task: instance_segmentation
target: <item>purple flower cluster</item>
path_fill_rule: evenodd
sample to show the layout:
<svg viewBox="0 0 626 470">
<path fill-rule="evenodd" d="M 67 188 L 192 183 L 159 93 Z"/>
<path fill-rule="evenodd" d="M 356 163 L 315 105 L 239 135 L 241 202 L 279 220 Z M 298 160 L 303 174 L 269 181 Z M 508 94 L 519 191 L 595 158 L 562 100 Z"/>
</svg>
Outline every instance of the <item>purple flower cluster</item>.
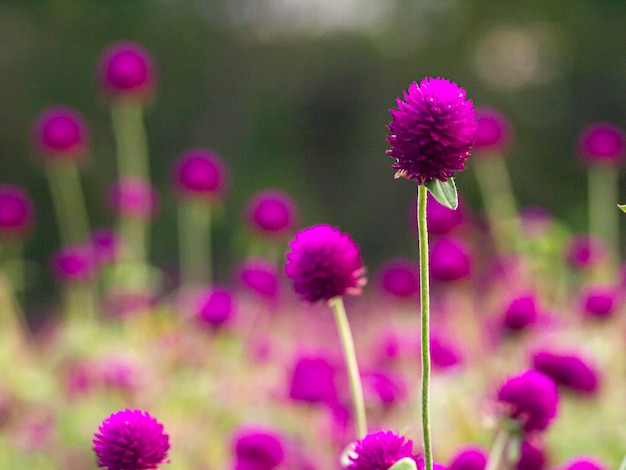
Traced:
<svg viewBox="0 0 626 470">
<path fill-rule="evenodd" d="M 358 294 L 365 283 L 365 269 L 362 263 L 359 248 L 349 236 L 328 225 L 318 225 L 304 229 L 297 233 L 294 240 L 290 244 L 290 250 L 286 256 L 285 272 L 294 283 L 294 290 L 306 301 L 314 303 L 320 300 L 329 300 L 335 297 L 347 294 Z"/>
<path fill-rule="evenodd" d="M 156 469 L 159 464 L 166 463 L 167 455 L 169 448 L 169 436 L 165 433 L 162 425 L 148 413 L 140 410 L 131 410 L 127 409 L 112 414 L 103 421 L 93 439 L 93 448 L 97 458 L 97 465 L 108 470 L 141 470 Z"/>
<path fill-rule="evenodd" d="M 534 353 L 532 360 L 532 364 L 533 368 L 543 373 L 554 380 L 556 384 L 565 389 L 584 394 L 593 394 L 598 391 L 599 383 L 598 374 L 590 365 L 577 355 L 571 354 L 560 354 L 545 350 Z"/>
<path fill-rule="evenodd" d="M 397 108 L 390 111 L 392 119 L 387 128 L 389 132 L 387 139 L 392 148 L 386 153 L 397 161 L 391 166 L 397 171 L 396 176 L 416 180 L 420 185 L 435 179 L 445 181 L 457 172 L 465 169 L 464 163 L 468 159 L 477 125 L 472 101 L 466 99 L 466 91 L 447 79 L 426 77 L 419 83 L 413 82 L 404 94 L 404 100 L 397 98 Z"/>
<path fill-rule="evenodd" d="M 417 465 L 417 469 L 423 469 L 424 464 L 423 460 L 418 454 L 414 454 L 412 449 L 413 443 L 404 437 L 391 431 L 380 431 L 368 434 L 357 442 L 353 450 L 353 454 L 349 456 L 350 463 L 346 466 L 346 470 L 386 470 L 400 460 L 407 457 L 413 459 Z"/>
</svg>

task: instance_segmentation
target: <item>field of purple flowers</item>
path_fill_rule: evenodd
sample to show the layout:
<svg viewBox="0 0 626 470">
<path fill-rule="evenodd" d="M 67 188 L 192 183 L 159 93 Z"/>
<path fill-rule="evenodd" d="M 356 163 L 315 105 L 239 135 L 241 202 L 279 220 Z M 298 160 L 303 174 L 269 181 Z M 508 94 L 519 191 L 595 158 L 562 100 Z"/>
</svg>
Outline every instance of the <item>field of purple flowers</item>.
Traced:
<svg viewBox="0 0 626 470">
<path fill-rule="evenodd" d="M 381 140 L 388 130 L 389 166 L 430 193 L 424 204 L 428 237 L 428 291 L 420 275 L 420 261 L 400 253 L 373 270 L 349 235 L 332 226 L 301 227 L 298 204 L 282 188 L 269 187 L 253 195 L 240 215 L 246 257 L 231 264 L 227 282 L 215 283 L 211 235 L 214 218 L 227 216 L 221 202 L 244 183 L 229 178 L 228 157 L 203 148 L 183 149 L 172 163 L 170 188 L 153 187 L 149 172 L 149 148 L 143 111 L 156 94 L 155 60 L 137 43 L 113 43 L 100 57 L 96 74 L 111 111 L 111 129 L 117 143 L 117 178 L 104 196 L 112 215 L 109 227 L 91 227 L 81 187 L 81 165 L 91 152 L 88 117 L 66 106 L 51 106 L 32 119 L 32 150 L 48 183 L 62 245 L 51 255 L 48 267 L 57 284 L 60 299 L 51 316 L 29 326 L 23 311 L 29 262 L 25 243 L 36 226 L 37 201 L 16 185 L 0 182 L 0 468 L 141 470 L 150 468 L 268 470 L 397 470 L 429 467 L 423 432 L 424 350 L 429 353 L 429 405 L 433 468 L 456 470 L 512 469 L 623 470 L 626 451 L 626 266 L 620 258 L 619 219 L 617 176 L 626 156 L 624 131 L 613 123 L 592 123 L 580 133 L 577 149 L 589 176 L 589 232 L 576 233 L 537 207 L 517 207 L 506 166 L 506 153 L 514 143 L 514 131 L 503 114 L 465 98 L 465 90 L 444 79 L 417 81 L 394 104 L 389 123 L 381 123 Z M 165 196 L 177 200 L 178 266 L 166 269 L 154 266 L 149 258 L 152 220 Z M 459 196 L 459 208 L 451 209 L 450 181 L 463 168 L 475 174 L 484 198 L 484 211 L 472 212 Z M 408 207 L 406 229 L 419 244 L 425 241 L 416 221 L 420 204 Z M 427 295 L 430 306 L 427 345 L 419 312 Z M 358 362 L 358 388 L 351 366 Z M 348 358 L 353 340 L 353 364 Z"/>
</svg>

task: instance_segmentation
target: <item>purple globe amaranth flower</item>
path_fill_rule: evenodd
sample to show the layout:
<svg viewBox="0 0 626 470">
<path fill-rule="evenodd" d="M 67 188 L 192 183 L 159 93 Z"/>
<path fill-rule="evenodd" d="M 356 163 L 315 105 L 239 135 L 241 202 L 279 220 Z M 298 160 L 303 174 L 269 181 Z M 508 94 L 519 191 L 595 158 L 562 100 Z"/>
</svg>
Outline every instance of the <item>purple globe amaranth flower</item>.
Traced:
<svg viewBox="0 0 626 470">
<path fill-rule="evenodd" d="M 130 98 L 142 101 L 149 97 L 154 90 L 156 79 L 155 67 L 150 53 L 145 49 L 137 44 L 126 41 L 122 41 L 113 44 L 106 48 L 100 58 L 98 66 L 98 79 L 103 90 L 112 98 Z"/>
<path fill-rule="evenodd" d="M 90 245 L 69 245 L 61 248 L 54 252 L 50 259 L 50 268 L 57 279 L 63 282 L 88 282 L 92 280 L 98 267 L 94 251 Z"/>
<path fill-rule="evenodd" d="M 430 257 L 430 275 L 433 280 L 443 282 L 450 282 L 466 278 L 471 274 L 472 259 L 469 248 L 463 241 L 449 237 L 444 237 L 434 241 L 432 245 Z"/>
<path fill-rule="evenodd" d="M 444 335 L 437 334 L 433 333 L 430 338 L 429 345 L 430 343 L 430 352 L 433 369 L 441 371 L 456 366 L 462 362 L 462 358 L 461 354 L 453 345 L 451 341 L 446 341 Z"/>
<path fill-rule="evenodd" d="M 589 164 L 600 163 L 606 163 L 614 165 L 620 165 L 624 162 L 626 143 L 626 136 L 623 130 L 619 127 L 610 123 L 596 123 L 584 129 L 581 133 L 578 140 L 578 150 L 584 161 Z"/>
<path fill-rule="evenodd" d="M 429 234 L 440 236 L 447 235 L 462 224 L 466 218 L 464 202 L 459 199 L 459 207 L 454 210 L 444 206 L 437 201 L 429 191 L 427 198 L 427 225 Z M 416 200 L 411 211 L 411 218 L 413 224 L 415 220 L 416 208 Z"/>
<path fill-rule="evenodd" d="M 446 181 L 457 172 L 465 169 L 464 163 L 469 156 L 477 124 L 472 101 L 466 99 L 466 91 L 447 79 L 426 77 L 418 84 L 413 82 L 404 94 L 404 100 L 397 98 L 397 109 L 390 109 L 392 120 L 387 127 L 389 133 L 387 140 L 391 146 L 386 155 L 397 160 L 392 166 L 396 171 L 396 177 L 403 177 L 416 180 L 418 184 L 423 184 L 435 179 Z"/>
<path fill-rule="evenodd" d="M 566 260 L 569 266 L 574 269 L 578 269 L 591 268 L 604 261 L 607 255 L 607 249 L 603 241 L 589 234 L 578 234 L 571 238 L 566 249 Z"/>
<path fill-rule="evenodd" d="M 234 298 L 230 292 L 226 289 L 221 287 L 214 286 L 200 291 L 196 296 L 195 302 L 196 306 L 196 318 L 203 324 L 213 327 L 219 327 L 226 323 L 233 315 L 236 307 Z"/>
<path fill-rule="evenodd" d="M 526 439 L 520 445 L 519 457 L 514 470 L 543 470 L 547 464 L 547 456 L 542 442 L 537 439 L 530 440 Z"/>
<path fill-rule="evenodd" d="M 26 192 L 17 186 L 10 184 L 0 184 L 0 236 L 7 238 L 21 239 L 27 234 L 32 227 L 34 218 L 34 214 L 32 200 Z"/>
<path fill-rule="evenodd" d="M 162 425 L 147 412 L 140 410 L 131 410 L 127 409 L 112 414 L 102 422 L 94 436 L 93 444 L 98 466 L 110 470 L 138 470 L 157 469 L 159 464 L 167 463 L 167 453 L 169 449 L 169 436 L 165 433 Z"/>
<path fill-rule="evenodd" d="M 612 317 L 619 307 L 619 301 L 618 290 L 612 286 L 602 285 L 597 285 L 587 288 L 581 295 L 581 308 L 584 316 L 591 319 L 603 320 Z"/>
<path fill-rule="evenodd" d="M 285 456 L 284 446 L 282 437 L 274 431 L 257 427 L 247 426 L 237 431 L 233 441 L 234 452 L 236 461 L 234 470 L 273 470 L 283 463 Z"/>
<path fill-rule="evenodd" d="M 448 466 L 449 470 L 484 470 L 486 466 L 488 453 L 483 448 L 473 445 L 465 446 L 460 449 L 458 449 L 452 457 Z"/>
<path fill-rule="evenodd" d="M 539 313 L 536 296 L 532 293 L 525 293 L 514 297 L 509 301 L 505 307 L 502 319 L 502 326 L 505 331 L 512 333 L 517 333 L 526 329 L 537 322 Z"/>
<path fill-rule="evenodd" d="M 34 121 L 32 132 L 32 142 L 37 152 L 48 162 L 61 161 L 79 161 L 86 155 L 89 145 L 89 132 L 83 117 L 74 109 L 64 106 L 52 106 L 41 112 Z"/>
<path fill-rule="evenodd" d="M 144 179 L 133 177 L 123 177 L 112 184 L 108 192 L 108 201 L 110 209 L 117 215 L 124 215 L 143 220 L 150 220 L 158 212 L 159 206 L 159 199 L 157 191 L 149 181 Z"/>
<path fill-rule="evenodd" d="M 551 378 L 536 370 L 528 370 L 518 375 L 508 378 L 502 385 L 497 393 L 497 400 L 503 407 L 503 416 L 517 422 L 520 430 L 527 434 L 545 430 L 556 416 L 559 398 L 557 387 L 555 383 Z"/>
<path fill-rule="evenodd" d="M 316 225 L 300 231 L 290 243 L 290 250 L 286 255 L 285 271 L 287 276 L 294 281 L 294 291 L 307 302 L 314 303 L 320 300 L 329 300 L 335 297 L 350 294 L 359 294 L 366 281 L 364 276 L 365 272 L 360 255 L 360 249 L 349 236 L 328 225 Z"/>
<path fill-rule="evenodd" d="M 371 398 L 376 402 L 388 407 L 397 403 L 407 397 L 407 386 L 401 375 L 382 371 L 374 371 L 362 374 L 363 385 L 366 399 Z"/>
<path fill-rule="evenodd" d="M 407 298 L 413 296 L 419 292 L 420 285 L 419 280 L 419 272 L 413 261 L 403 258 L 394 258 L 386 262 L 380 267 L 378 277 L 378 282 L 383 291 L 400 298 Z"/>
<path fill-rule="evenodd" d="M 604 465 L 594 458 L 586 456 L 581 456 L 573 459 L 568 462 L 563 468 L 563 470 L 608 470 L 608 467 Z"/>
<path fill-rule="evenodd" d="M 266 259 L 260 258 L 251 258 L 244 261 L 238 268 L 238 279 L 242 284 L 259 295 L 265 297 L 272 299 L 277 296 L 279 288 L 279 272 L 274 263 Z"/>
<path fill-rule="evenodd" d="M 545 350 L 536 352 L 533 356 L 531 360 L 533 368 L 543 373 L 554 380 L 555 383 L 565 389 L 584 394 L 593 394 L 597 392 L 599 387 L 598 372 L 589 364 L 576 354 L 561 354 Z"/>
<path fill-rule="evenodd" d="M 387 470 L 398 461 L 404 458 L 411 458 L 417 465 L 417 469 L 423 469 L 424 464 L 423 460 L 418 454 L 414 454 L 412 449 L 413 445 L 412 441 L 402 436 L 391 431 L 379 431 L 368 434 L 358 441 L 356 443 L 352 453 L 348 456 L 350 463 L 344 467 L 347 470 Z"/>
<path fill-rule="evenodd" d="M 276 190 L 266 190 L 255 194 L 247 204 L 245 212 L 247 224 L 255 232 L 263 235 L 280 238 L 290 235 L 297 225 L 297 221 L 298 217 L 296 207 L 290 196 L 283 192 Z"/>
<path fill-rule="evenodd" d="M 228 188 L 228 176 L 226 167 L 221 157 L 212 151 L 204 149 L 192 149 L 185 152 L 177 158 L 172 167 L 172 179 L 174 188 L 182 198 L 201 199 L 209 201 L 218 201 L 222 199 Z"/>
<path fill-rule="evenodd" d="M 291 400 L 311 403 L 333 404 L 338 402 L 338 391 L 335 380 L 336 370 L 333 364 L 326 357 L 314 357 L 304 356 L 297 359 L 291 375 L 289 389 L 289 397 Z"/>
<path fill-rule="evenodd" d="M 106 228 L 99 228 L 92 231 L 91 236 L 91 245 L 94 251 L 95 257 L 100 265 L 112 264 L 117 258 L 120 252 L 121 246 L 121 241 L 119 235 L 113 230 Z"/>
<path fill-rule="evenodd" d="M 510 123 L 506 116 L 496 109 L 485 107 L 481 107 L 476 110 L 477 127 L 475 131 L 473 148 L 478 154 L 485 155 L 489 154 L 494 155 L 500 154 L 505 151 L 511 142 L 512 138 L 512 128 Z"/>
</svg>

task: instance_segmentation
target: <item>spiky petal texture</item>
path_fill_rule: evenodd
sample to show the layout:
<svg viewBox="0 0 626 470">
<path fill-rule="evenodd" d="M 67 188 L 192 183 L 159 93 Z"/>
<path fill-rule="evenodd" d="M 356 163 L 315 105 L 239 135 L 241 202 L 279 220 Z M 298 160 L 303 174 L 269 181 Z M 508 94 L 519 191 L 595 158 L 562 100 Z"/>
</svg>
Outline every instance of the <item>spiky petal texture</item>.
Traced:
<svg viewBox="0 0 626 470">
<path fill-rule="evenodd" d="M 305 229 L 297 233 L 294 240 L 290 244 L 290 250 L 286 256 L 285 272 L 289 278 L 293 280 L 295 292 L 308 302 L 314 303 L 320 300 L 329 300 L 334 297 L 349 294 L 358 294 L 365 283 L 364 275 L 365 271 L 361 260 L 359 247 L 349 236 L 328 225 L 317 225 Z"/>
<path fill-rule="evenodd" d="M 167 453 L 169 449 L 169 436 L 164 433 L 163 425 L 158 422 L 148 413 L 141 410 L 131 410 L 127 409 L 112 414 L 103 421 L 93 439 L 93 448 L 97 458 L 98 467 L 110 470 L 141 470 L 156 469 L 160 463 L 166 463 Z"/>
<path fill-rule="evenodd" d="M 397 98 L 397 109 L 390 109 L 392 120 L 387 127 L 389 133 L 387 140 L 392 148 L 386 153 L 397 161 L 391 167 L 397 170 L 396 175 L 416 180 L 421 185 L 436 178 L 444 182 L 456 172 L 465 169 L 464 163 L 469 156 L 477 124 L 472 101 L 466 99 L 466 92 L 455 83 L 445 79 L 426 77 L 419 84 L 413 82 L 404 93 L 404 100 Z"/>
<path fill-rule="evenodd" d="M 353 454 L 349 456 L 350 464 L 345 468 L 348 470 L 387 470 L 398 461 L 406 457 L 412 458 L 416 462 L 418 469 L 422 469 L 424 465 L 423 460 L 420 456 L 412 453 L 412 441 L 391 431 L 381 431 L 368 434 L 356 443 Z"/>
<path fill-rule="evenodd" d="M 497 400 L 504 405 L 505 416 L 517 421 L 522 432 L 527 433 L 545 430 L 556 416 L 559 397 L 555 382 L 543 373 L 533 370 L 528 370 L 520 374 L 507 379 L 498 391 Z"/>
</svg>

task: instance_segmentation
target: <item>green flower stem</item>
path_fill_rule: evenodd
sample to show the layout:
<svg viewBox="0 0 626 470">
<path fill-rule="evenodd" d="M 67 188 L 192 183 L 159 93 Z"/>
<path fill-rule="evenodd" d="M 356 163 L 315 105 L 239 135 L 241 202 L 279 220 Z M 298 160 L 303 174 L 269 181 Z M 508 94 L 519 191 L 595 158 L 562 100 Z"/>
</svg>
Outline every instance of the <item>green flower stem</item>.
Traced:
<svg viewBox="0 0 626 470">
<path fill-rule="evenodd" d="M 497 434 L 488 456 L 486 470 L 500 470 L 502 464 L 506 464 L 506 457 L 508 454 L 508 449 L 510 441 L 510 434 L 504 426 Z"/>
<path fill-rule="evenodd" d="M 515 247 L 519 233 L 519 222 L 517 212 L 517 205 L 505 160 L 501 155 L 489 155 L 474 160 L 475 172 L 489 224 L 493 233 L 494 239 L 499 252 L 504 253 Z"/>
<path fill-rule="evenodd" d="M 354 411 L 356 418 L 356 432 L 359 439 L 363 437 L 367 434 L 367 426 L 363 391 L 356 355 L 353 339 L 343 301 L 342 296 L 337 296 L 329 300 L 335 316 L 335 319 L 343 350 L 349 377 L 350 388 L 352 396 Z"/>
<path fill-rule="evenodd" d="M 596 164 L 588 169 L 588 186 L 589 230 L 591 234 L 597 236 L 605 242 L 612 256 L 618 256 L 619 252 L 619 218 L 620 214 L 615 210 L 615 205 L 619 203 L 618 196 L 618 171 L 611 165 Z"/>
<path fill-rule="evenodd" d="M 84 242 L 89 232 L 88 216 L 83 194 L 78 168 L 74 162 L 63 161 L 50 163 L 47 167 L 47 175 L 54 208 L 56 214 L 62 245 L 70 245 Z"/>
<path fill-rule="evenodd" d="M 626 455 L 625 455 L 618 469 L 619 470 L 626 470 Z"/>
<path fill-rule="evenodd" d="M 63 296 L 65 312 L 66 317 L 72 321 L 84 323 L 88 323 L 94 320 L 96 308 L 94 286 L 92 282 L 84 283 L 70 283 L 64 286 Z"/>
<path fill-rule="evenodd" d="M 120 177 L 134 177 L 149 180 L 149 171 L 148 148 L 145 128 L 143 122 L 143 107 L 141 103 L 136 101 L 123 99 L 114 102 L 111 107 L 112 126 L 115 139 L 117 146 L 117 159 L 118 173 Z"/>
<path fill-rule="evenodd" d="M 421 381 L 422 391 L 421 414 L 422 418 L 425 470 L 432 470 L 433 465 L 432 454 L 429 409 L 430 356 L 429 320 L 430 310 L 429 285 L 429 259 L 428 236 L 426 214 L 428 189 L 423 185 L 418 185 L 418 192 L 417 219 L 418 224 L 419 242 L 420 287 L 421 321 L 421 352 L 422 372 Z"/>
<path fill-rule="evenodd" d="M 187 287 L 210 284 L 212 280 L 211 208 L 205 201 L 190 199 L 182 200 L 178 208 L 179 248 L 179 258 L 181 277 L 181 284 Z"/>
<path fill-rule="evenodd" d="M 1 268 L 10 280 L 13 291 L 17 294 L 23 293 L 26 288 L 24 250 L 24 243 L 22 239 L 17 237 L 4 240 L 0 244 L 0 248 Z"/>
</svg>

